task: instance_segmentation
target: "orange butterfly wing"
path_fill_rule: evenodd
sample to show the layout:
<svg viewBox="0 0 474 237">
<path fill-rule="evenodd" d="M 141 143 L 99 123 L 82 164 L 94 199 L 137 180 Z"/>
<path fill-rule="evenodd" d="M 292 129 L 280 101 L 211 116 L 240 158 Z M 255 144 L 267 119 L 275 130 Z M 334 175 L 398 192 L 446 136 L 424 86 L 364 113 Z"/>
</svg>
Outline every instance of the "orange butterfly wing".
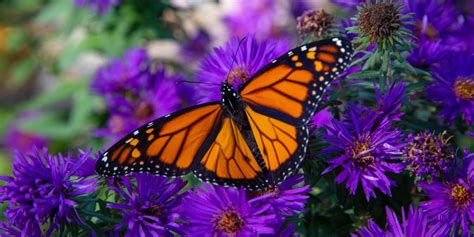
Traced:
<svg viewBox="0 0 474 237">
<path fill-rule="evenodd" d="M 228 117 L 223 120 L 221 128 L 214 141 L 196 168 L 195 173 L 197 177 L 204 181 L 227 186 L 243 186 L 249 189 L 261 189 L 265 188 L 265 181 L 261 167 L 249 146 L 244 136 L 239 129 L 235 121 Z"/>
<path fill-rule="evenodd" d="M 286 54 L 275 60 L 265 68 L 261 70 L 240 89 L 240 94 L 243 100 L 254 109 L 259 112 L 266 115 L 279 118 L 290 121 L 294 125 L 298 125 L 307 124 L 309 120 L 314 113 L 329 83 L 341 72 L 345 69 L 352 55 L 352 48 L 350 42 L 344 39 L 335 38 L 314 42 L 294 49 Z"/>
<path fill-rule="evenodd" d="M 223 111 L 219 103 L 209 103 L 185 109 L 158 119 L 143 126 L 122 139 L 103 154 L 96 167 L 98 173 L 108 176 L 123 175 L 132 172 L 146 172 L 159 175 L 172 176 L 170 177 L 182 175 L 190 172 L 196 159 L 200 159 L 210 146 L 209 140 L 213 140 L 217 133 Z"/>
<path fill-rule="evenodd" d="M 314 42 L 294 49 L 276 60 L 261 70 L 240 89 L 240 94 L 243 100 L 248 106 L 245 111 L 249 121 L 252 133 L 264 164 L 264 169 L 269 171 L 263 176 L 277 184 L 296 171 L 305 156 L 309 139 L 308 123 L 318 106 L 327 87 L 334 78 L 347 67 L 352 55 L 352 46 L 348 40 L 336 38 Z"/>
</svg>

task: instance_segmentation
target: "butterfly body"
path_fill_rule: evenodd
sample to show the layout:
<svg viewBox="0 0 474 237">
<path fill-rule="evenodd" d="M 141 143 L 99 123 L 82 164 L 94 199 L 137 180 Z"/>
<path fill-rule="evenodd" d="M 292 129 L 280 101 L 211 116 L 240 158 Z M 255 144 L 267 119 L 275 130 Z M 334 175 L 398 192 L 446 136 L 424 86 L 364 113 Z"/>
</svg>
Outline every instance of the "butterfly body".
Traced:
<svg viewBox="0 0 474 237">
<path fill-rule="evenodd" d="M 339 73 L 345 69 L 351 57 L 352 47 L 346 39 L 334 38 L 308 44 L 292 50 L 278 58 L 258 72 L 235 91 L 230 83 L 224 81 L 221 86 L 222 100 L 191 107 L 171 114 L 144 125 L 122 139 L 108 150 L 98 162 L 96 168 L 97 172 L 104 176 L 124 175 L 133 172 L 145 172 L 172 177 L 180 176 L 192 172 L 203 181 L 226 186 L 242 186 L 252 190 L 259 190 L 271 188 L 296 171 L 306 154 L 309 138 L 308 124 L 329 84 Z"/>
</svg>

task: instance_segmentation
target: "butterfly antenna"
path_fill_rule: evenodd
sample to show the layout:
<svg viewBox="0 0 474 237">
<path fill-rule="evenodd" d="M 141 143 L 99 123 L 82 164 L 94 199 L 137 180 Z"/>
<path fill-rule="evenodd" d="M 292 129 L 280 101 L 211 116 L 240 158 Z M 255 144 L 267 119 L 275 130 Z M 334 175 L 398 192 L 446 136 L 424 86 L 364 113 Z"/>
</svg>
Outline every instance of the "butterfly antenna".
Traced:
<svg viewBox="0 0 474 237">
<path fill-rule="evenodd" d="M 229 70 L 229 72 L 227 73 L 226 80 L 224 81 L 228 82 L 229 76 L 233 69 L 233 65 L 236 60 L 236 56 L 239 51 L 241 45 L 244 40 L 246 40 L 247 36 L 243 36 L 239 41 L 238 45 L 236 50 L 232 56 L 232 59 L 231 64 Z"/>
<path fill-rule="evenodd" d="M 186 80 L 180 80 L 175 83 L 179 84 L 183 83 L 198 84 L 211 85 L 215 85 L 220 86 L 220 84 L 219 83 L 203 82 L 192 81 Z"/>
</svg>

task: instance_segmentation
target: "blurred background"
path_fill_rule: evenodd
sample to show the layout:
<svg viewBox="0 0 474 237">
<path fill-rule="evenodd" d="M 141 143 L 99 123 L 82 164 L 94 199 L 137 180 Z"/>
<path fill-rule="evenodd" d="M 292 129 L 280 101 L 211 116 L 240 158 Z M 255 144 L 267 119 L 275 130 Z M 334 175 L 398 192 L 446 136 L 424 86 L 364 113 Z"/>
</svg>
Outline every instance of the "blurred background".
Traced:
<svg viewBox="0 0 474 237">
<path fill-rule="evenodd" d="M 168 72 L 179 74 L 192 81 L 199 60 L 215 46 L 220 46 L 234 36 L 254 35 L 258 39 L 276 38 L 284 40 L 292 46 L 300 43 L 296 31 L 296 17 L 302 14 L 304 10 L 322 6 L 331 12 L 332 6 L 324 1 L 308 1 L 270 0 L 245 2 L 234 0 L 219 1 L 185 0 L 158 1 L 154 0 L 66 0 L 58 1 L 30 0 L 2 0 L 0 7 L 0 174 L 9 174 L 12 154 L 16 150 L 28 151 L 33 146 L 48 146 L 52 154 L 78 148 L 86 149 L 91 147 L 98 150 L 111 139 L 97 134 L 97 129 L 106 126 L 108 113 L 106 102 L 96 93 L 91 92 L 91 84 L 97 69 L 114 59 L 122 57 L 127 49 L 139 47 L 145 49 L 154 62 L 165 66 Z M 197 103 L 194 98 L 187 101 L 186 105 Z"/>
</svg>

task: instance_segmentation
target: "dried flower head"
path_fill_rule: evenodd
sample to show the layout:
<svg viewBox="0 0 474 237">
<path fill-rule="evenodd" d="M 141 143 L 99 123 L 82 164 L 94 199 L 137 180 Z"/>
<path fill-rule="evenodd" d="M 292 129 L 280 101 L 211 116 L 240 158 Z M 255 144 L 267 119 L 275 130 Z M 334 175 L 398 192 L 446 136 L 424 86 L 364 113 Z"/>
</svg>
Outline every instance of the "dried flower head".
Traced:
<svg viewBox="0 0 474 237">
<path fill-rule="evenodd" d="M 392 3 L 384 2 L 372 4 L 361 4 L 361 10 L 359 14 L 358 23 L 359 24 L 361 33 L 369 36 L 371 43 L 385 41 L 389 37 L 393 35 L 401 26 L 401 22 L 400 7 Z"/>
<path fill-rule="evenodd" d="M 423 133 L 415 134 L 416 135 L 410 134 L 408 138 L 408 145 L 404 148 L 404 152 L 407 159 L 409 170 L 418 176 L 429 175 L 436 177 L 440 175 L 448 169 L 450 165 L 454 160 L 454 154 L 452 148 L 448 142 L 451 137 L 445 138 L 445 131 L 437 136 L 434 133 L 428 132 Z"/>
<path fill-rule="evenodd" d="M 306 39 L 316 40 L 319 39 L 326 38 L 330 31 L 335 25 L 334 19 L 332 16 L 322 9 L 315 9 L 311 10 L 305 11 L 302 15 L 297 18 L 297 29 L 299 34 L 303 40 Z"/>
</svg>

